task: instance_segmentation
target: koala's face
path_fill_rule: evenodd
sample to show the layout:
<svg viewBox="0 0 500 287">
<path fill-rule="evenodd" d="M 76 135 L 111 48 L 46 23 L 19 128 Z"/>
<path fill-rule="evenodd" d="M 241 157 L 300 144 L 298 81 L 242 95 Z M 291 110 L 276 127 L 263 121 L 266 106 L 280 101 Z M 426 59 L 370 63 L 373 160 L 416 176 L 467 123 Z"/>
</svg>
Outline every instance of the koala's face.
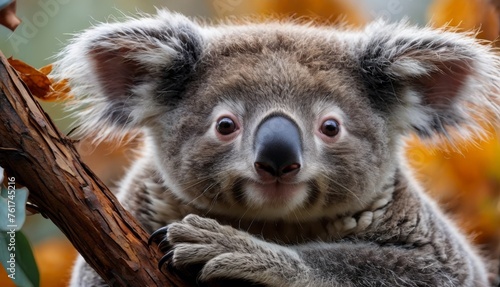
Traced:
<svg viewBox="0 0 500 287">
<path fill-rule="evenodd" d="M 300 53 L 308 47 L 280 47 L 271 39 L 255 52 L 228 51 L 226 45 L 214 45 L 207 50 L 185 91 L 183 99 L 173 111 L 157 118 L 150 124 L 167 181 L 172 191 L 185 200 L 212 211 L 242 216 L 269 218 L 290 216 L 315 217 L 321 214 L 336 214 L 368 204 L 376 194 L 373 190 L 382 189 L 381 175 L 394 163 L 392 141 L 396 135 L 388 133 L 386 121 L 371 106 L 365 94 L 365 88 L 357 85 L 357 71 L 345 69 L 346 54 L 341 51 L 332 55 L 319 52 L 313 57 L 301 57 Z M 232 40 L 237 41 L 240 48 L 251 44 L 256 40 L 245 36 L 235 40 L 236 34 Z"/>
<path fill-rule="evenodd" d="M 379 194 L 392 185 L 399 165 L 397 152 L 401 135 L 413 131 L 424 137 L 434 134 L 445 134 L 483 106 L 497 107 L 491 104 L 490 91 L 496 89 L 497 70 L 490 68 L 489 62 L 496 61 L 488 50 L 469 38 L 441 31 L 419 30 L 401 25 L 375 24 L 360 32 L 347 32 L 288 24 L 251 24 L 239 26 L 202 27 L 179 15 L 162 12 L 157 17 L 131 21 L 121 24 L 106 24 L 83 33 L 64 53 L 59 66 L 63 77 L 69 78 L 76 94 L 90 94 L 78 101 L 90 108 L 81 113 L 84 128 L 109 127 L 103 133 L 142 127 L 154 142 L 155 160 L 168 188 L 186 202 L 212 212 L 240 217 L 302 219 L 336 215 L 363 209 Z"/>
</svg>

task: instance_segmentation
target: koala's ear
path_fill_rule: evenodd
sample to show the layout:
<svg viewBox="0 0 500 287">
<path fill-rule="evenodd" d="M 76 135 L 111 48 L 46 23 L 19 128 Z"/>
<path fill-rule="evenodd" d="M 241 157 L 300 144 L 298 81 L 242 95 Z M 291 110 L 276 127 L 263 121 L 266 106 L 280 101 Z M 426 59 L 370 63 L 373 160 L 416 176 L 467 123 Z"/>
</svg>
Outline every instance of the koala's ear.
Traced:
<svg viewBox="0 0 500 287">
<path fill-rule="evenodd" d="M 102 136 L 132 129 L 138 124 L 160 113 L 167 107 L 176 104 L 202 52 L 204 43 L 199 26 L 182 15 L 159 11 L 157 16 L 138 19 L 131 19 L 122 23 L 101 24 L 86 31 L 76 37 L 59 55 L 59 59 L 56 63 L 54 77 L 61 79 L 68 79 L 76 99 L 70 108 L 77 109 L 76 113 L 80 121 L 80 132 L 85 133 L 92 133 L 96 131 Z"/>
<path fill-rule="evenodd" d="M 377 22 L 367 27 L 361 35 L 360 48 L 356 53 L 361 69 L 362 79 L 366 86 L 372 104 L 405 131 L 414 130 L 423 138 L 436 134 L 447 136 L 450 128 L 465 137 L 471 132 L 476 133 L 481 131 L 482 121 L 490 121 L 492 115 L 497 118 L 500 114 L 499 104 L 500 60 L 490 46 L 481 44 L 469 35 L 462 34 L 427 28 L 417 28 L 409 27 L 405 24 L 387 24 Z"/>
</svg>

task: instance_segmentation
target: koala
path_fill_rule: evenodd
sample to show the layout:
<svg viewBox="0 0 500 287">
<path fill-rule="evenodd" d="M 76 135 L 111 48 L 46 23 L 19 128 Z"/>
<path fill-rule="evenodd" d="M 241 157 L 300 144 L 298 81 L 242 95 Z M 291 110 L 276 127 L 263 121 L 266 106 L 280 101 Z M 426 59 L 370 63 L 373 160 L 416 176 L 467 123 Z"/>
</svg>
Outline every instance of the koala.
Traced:
<svg viewBox="0 0 500 287">
<path fill-rule="evenodd" d="M 374 22 L 361 29 L 340 28 L 289 21 L 203 23 L 169 11 L 158 11 L 157 15 L 145 15 L 118 23 L 103 23 L 79 34 L 61 53 L 55 67 L 55 77 L 68 79 L 75 97 L 72 107 L 76 111 L 81 132 L 101 139 L 139 131 L 145 140 L 138 157 L 119 186 L 117 195 L 121 203 L 145 228 L 164 254 L 158 266 L 176 270 L 200 286 L 221 282 L 241 282 L 265 286 L 489 286 L 488 263 L 416 182 L 402 156 L 404 137 L 413 132 L 423 139 L 450 140 L 485 137 L 484 126 L 498 121 L 500 110 L 498 91 L 500 80 L 500 59 L 490 45 L 481 43 L 470 35 L 400 23 Z M 106 286 L 105 282 L 79 257 L 70 286 Z"/>
</svg>

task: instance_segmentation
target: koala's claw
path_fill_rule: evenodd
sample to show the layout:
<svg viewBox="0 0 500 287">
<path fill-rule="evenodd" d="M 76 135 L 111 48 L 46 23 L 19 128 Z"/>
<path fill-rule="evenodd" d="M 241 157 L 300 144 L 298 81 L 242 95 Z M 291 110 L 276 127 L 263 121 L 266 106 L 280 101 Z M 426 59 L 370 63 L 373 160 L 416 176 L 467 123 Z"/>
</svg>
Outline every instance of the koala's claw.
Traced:
<svg viewBox="0 0 500 287">
<path fill-rule="evenodd" d="M 151 245 L 153 241 L 159 244 L 163 242 L 164 241 L 164 237 L 161 237 L 162 241 L 158 242 L 158 238 L 160 235 L 164 236 L 167 234 L 168 230 L 168 226 L 164 226 L 153 232 L 150 236 L 148 240 L 148 245 Z"/>
<path fill-rule="evenodd" d="M 162 266 L 166 263 L 168 262 L 169 266 L 171 265 L 171 260 L 173 256 L 174 252 L 173 248 L 172 250 L 169 251 L 159 260 L 158 265 L 158 269 L 162 270 Z"/>
</svg>

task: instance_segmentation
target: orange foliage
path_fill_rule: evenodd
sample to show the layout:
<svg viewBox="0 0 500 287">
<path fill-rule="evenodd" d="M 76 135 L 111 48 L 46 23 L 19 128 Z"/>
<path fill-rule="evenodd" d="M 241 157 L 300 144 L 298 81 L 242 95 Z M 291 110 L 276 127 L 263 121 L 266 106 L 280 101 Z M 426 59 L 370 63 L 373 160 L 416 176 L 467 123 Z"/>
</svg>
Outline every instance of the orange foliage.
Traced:
<svg viewBox="0 0 500 287">
<path fill-rule="evenodd" d="M 11 66 L 18 72 L 20 77 L 29 89 L 32 95 L 39 99 L 46 101 L 62 101 L 70 98 L 70 88 L 66 79 L 56 82 L 55 82 L 48 76 L 52 69 L 52 65 L 45 66 L 38 70 L 18 59 L 9 58 L 8 60 Z"/>
<path fill-rule="evenodd" d="M 343 0 L 313 0 L 309 1 L 285 0 L 257 0 L 253 1 L 243 1 L 241 8 L 247 12 L 262 14 L 273 14 L 298 17 L 311 17 L 319 20 L 320 22 L 333 23 L 340 20 L 353 25 L 360 26 L 366 23 L 367 17 L 360 8 L 358 4 L 357 7 L 353 1 Z"/>
<path fill-rule="evenodd" d="M 131 135 L 125 137 L 122 141 L 118 142 L 118 141 L 107 140 L 97 143 L 99 144 L 93 143 L 91 139 L 85 139 L 79 142 L 76 146 L 79 153 L 83 160 L 92 170 L 108 187 L 112 187 L 116 185 L 125 173 L 126 169 L 131 163 L 136 156 L 136 151 L 140 150 L 141 142 L 140 136 L 134 137 Z"/>
<path fill-rule="evenodd" d="M 477 145 L 462 145 L 458 151 L 453 151 L 444 145 L 433 149 L 421 143 L 415 136 L 408 141 L 408 148 L 406 152 L 410 165 L 415 171 L 417 177 L 431 196 L 437 199 L 445 209 L 451 212 L 468 234 L 474 235 L 476 242 L 487 245 L 493 249 L 497 249 L 500 241 L 500 144 L 499 138 L 492 138 Z"/>
<path fill-rule="evenodd" d="M 489 254 L 495 257 L 499 257 L 500 247 L 500 144 L 498 132 L 490 127 L 491 138 L 476 145 L 468 144 L 463 144 L 458 147 L 458 151 L 452 151 L 448 145 L 441 145 L 432 150 L 414 138 L 410 139 L 407 154 L 411 166 L 415 169 L 418 178 L 433 197 L 438 199 L 446 209 L 450 211 L 458 220 L 460 225 L 470 234 L 475 235 L 476 242 L 483 244 L 491 251 L 497 254 Z M 494 5 L 486 0 L 437 0 L 430 6 L 429 13 L 430 20 L 435 27 L 448 26 L 457 28 L 461 31 L 480 31 L 476 36 L 482 39 L 495 40 L 500 34 L 500 16 Z"/>
<path fill-rule="evenodd" d="M 478 37 L 482 39 L 494 40 L 499 36 L 500 30 L 500 19 L 494 5 L 489 0 L 436 0 L 431 6 L 429 10 L 429 17 L 431 22 L 435 27 L 448 26 L 459 28 L 462 30 L 475 31 L 479 29 Z"/>
<path fill-rule="evenodd" d="M 17 59 L 9 58 L 8 60 L 10 64 L 19 74 L 19 75 L 30 91 L 33 95 L 39 98 L 43 98 L 47 94 L 50 92 L 50 88 L 51 82 L 46 75 L 22 61 Z"/>
</svg>

